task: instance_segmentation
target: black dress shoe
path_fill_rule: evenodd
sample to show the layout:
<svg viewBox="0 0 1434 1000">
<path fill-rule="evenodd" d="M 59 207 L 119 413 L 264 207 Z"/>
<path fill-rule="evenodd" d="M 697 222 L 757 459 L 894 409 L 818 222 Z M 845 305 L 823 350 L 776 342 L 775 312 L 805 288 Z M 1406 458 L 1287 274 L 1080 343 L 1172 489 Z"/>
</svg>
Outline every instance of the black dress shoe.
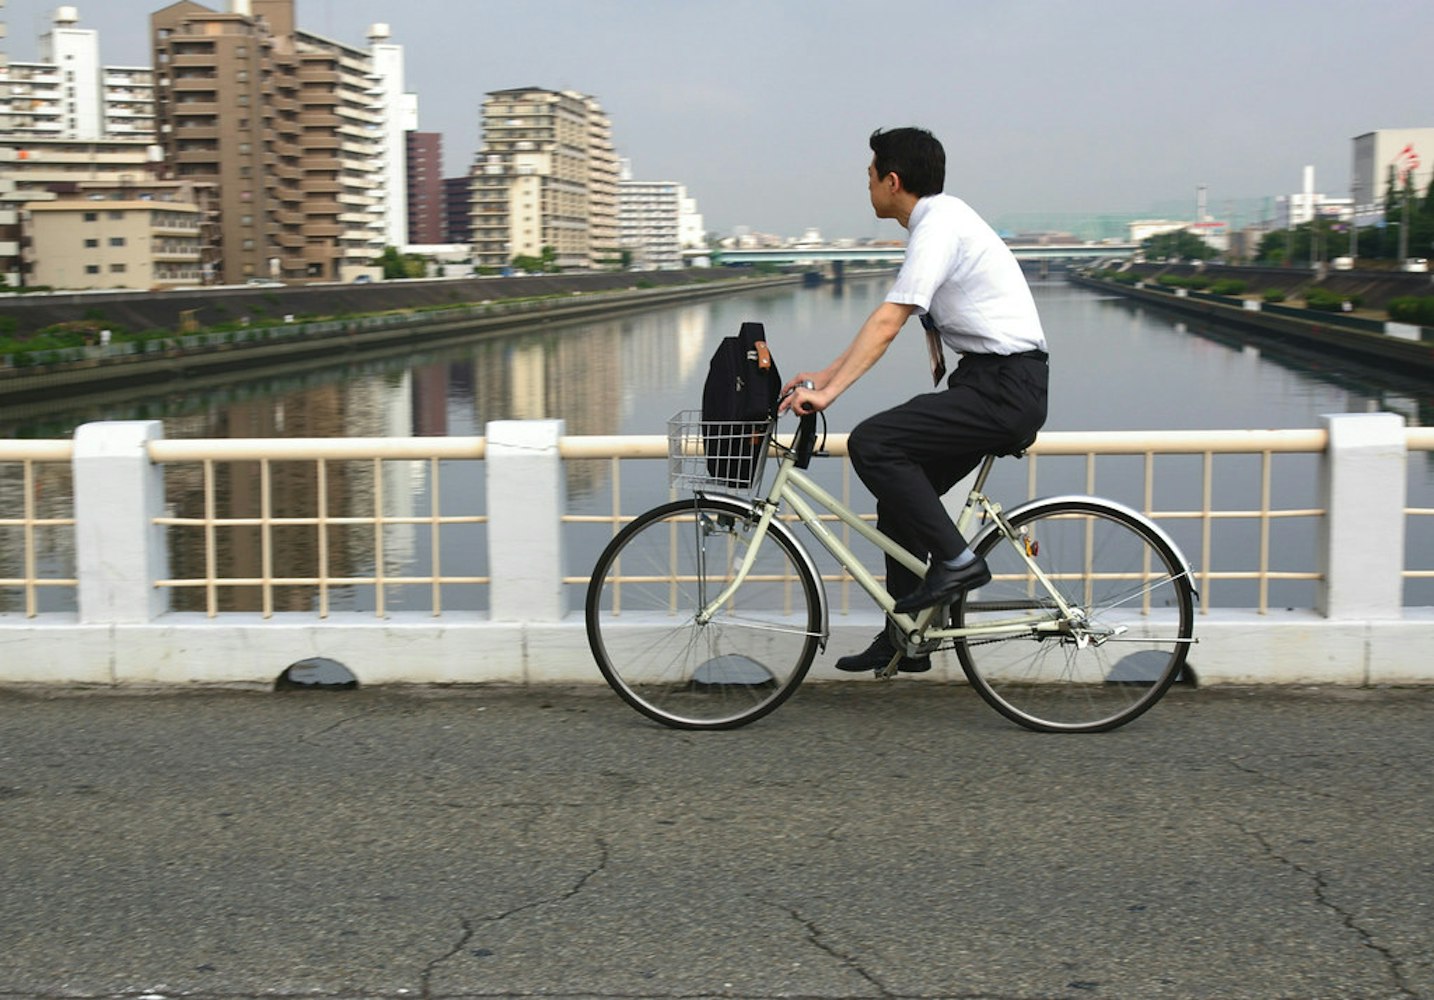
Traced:
<svg viewBox="0 0 1434 1000">
<path fill-rule="evenodd" d="M 884 629 L 865 651 L 840 658 L 835 665 L 837 669 L 849 672 L 875 671 L 885 667 L 896 652 Z M 925 672 L 931 669 L 929 657 L 914 657 L 902 656 L 897 669 L 902 672 L 913 673 Z"/>
<path fill-rule="evenodd" d="M 991 574 L 984 558 L 978 557 L 958 569 L 951 569 L 940 563 L 933 564 L 928 570 L 926 577 L 918 588 L 895 602 L 894 612 L 909 614 L 931 606 L 949 604 L 959 594 L 966 590 L 978 587 L 990 582 Z"/>
</svg>

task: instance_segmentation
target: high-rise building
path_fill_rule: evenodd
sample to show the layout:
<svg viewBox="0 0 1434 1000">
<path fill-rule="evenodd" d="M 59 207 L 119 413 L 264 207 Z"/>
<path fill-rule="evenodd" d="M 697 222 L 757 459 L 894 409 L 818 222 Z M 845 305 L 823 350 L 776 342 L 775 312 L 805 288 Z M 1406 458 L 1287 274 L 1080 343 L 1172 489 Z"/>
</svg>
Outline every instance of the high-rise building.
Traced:
<svg viewBox="0 0 1434 1000">
<path fill-rule="evenodd" d="M 625 179 L 619 182 L 619 245 L 625 261 L 632 267 L 641 270 L 674 270 L 682 267 L 682 249 L 679 232 L 679 211 L 682 185 L 669 181 L 648 181 Z"/>
<path fill-rule="evenodd" d="M 303 171 L 304 257 L 306 279 L 346 281 L 368 270 L 392 235 L 406 237 L 406 223 L 396 235 L 389 227 L 390 186 L 397 178 L 398 220 L 406 215 L 402 189 L 404 147 L 400 136 L 396 162 L 391 155 L 380 78 L 368 51 L 295 29 L 294 36 L 299 68 L 300 136 L 300 166 Z"/>
<path fill-rule="evenodd" d="M 409 244 L 432 245 L 447 242 L 445 227 L 445 201 L 444 182 L 441 175 L 442 137 L 440 133 L 410 131 L 407 135 L 407 172 L 408 230 L 405 242 Z"/>
<path fill-rule="evenodd" d="M 448 244 L 471 244 L 473 240 L 472 217 L 472 182 L 468 175 L 458 177 L 444 178 L 442 182 L 443 194 L 443 220 L 444 236 L 441 242 Z"/>
<path fill-rule="evenodd" d="M 624 160 L 619 183 L 618 218 L 619 247 L 628 266 L 645 270 L 666 270 L 684 267 L 683 251 L 704 246 L 703 222 L 694 199 L 689 196 L 684 185 L 674 181 L 648 181 L 632 179 L 629 165 Z"/>
<path fill-rule="evenodd" d="M 53 26 L 41 36 L 39 62 L 11 62 L 0 73 L 0 131 L 14 137 L 94 140 L 113 137 L 135 137 L 152 141 L 154 130 L 153 72 L 149 67 L 101 65 L 98 31 L 80 28 L 78 9 L 72 5 L 55 8 Z"/>
<path fill-rule="evenodd" d="M 0 283 L 17 284 L 21 281 L 19 212 L 22 199 L 17 193 L 17 184 L 7 171 L 14 158 L 14 149 L 0 145 Z M 5 0 L 0 0 L 0 74 L 8 74 L 8 58 L 5 46 L 6 26 L 4 15 Z"/>
<path fill-rule="evenodd" d="M 524 88 L 489 92 L 483 106 L 483 142 L 472 171 L 472 220 L 475 257 L 480 267 L 503 267 L 519 256 L 542 258 L 547 250 L 558 269 L 585 269 L 617 265 L 617 158 L 611 141 L 611 124 L 594 98 L 575 92 Z"/>
<path fill-rule="evenodd" d="M 1382 218 L 1391 184 L 1399 191 L 1406 176 L 1417 197 L 1423 197 L 1434 176 L 1434 127 L 1376 130 L 1353 138 L 1353 163 L 1351 175 L 1351 193 L 1356 218 L 1360 225 L 1372 224 Z"/>
<path fill-rule="evenodd" d="M 401 130 L 395 159 L 393 120 L 406 124 L 413 104 L 393 77 L 402 70 L 401 50 L 386 43 L 387 29 L 376 25 L 369 35 L 377 53 L 297 29 L 293 0 L 230 0 L 230 11 L 218 12 L 184 0 L 151 15 L 156 76 L 156 115 L 166 159 L 177 179 L 212 183 L 217 194 L 209 242 L 213 280 L 232 283 L 258 278 L 298 281 L 342 281 L 367 270 L 406 213 L 406 203 L 394 214 L 387 208 L 393 188 L 404 186 Z"/>
<path fill-rule="evenodd" d="M 417 128 L 417 95 L 405 91 L 404 47 L 389 42 L 389 25 L 380 23 L 370 26 L 369 37 L 374 72 L 377 78 L 377 96 L 382 107 L 382 163 L 384 202 L 382 206 L 385 244 L 398 248 L 410 239 L 407 135 Z"/>
<path fill-rule="evenodd" d="M 79 27 L 79 13 L 73 5 L 56 7 L 50 27 L 39 39 L 39 62 L 10 61 L 0 52 L 0 273 L 10 285 L 33 283 L 27 274 L 34 255 L 24 248 L 22 205 L 48 201 L 83 184 L 130 186 L 152 180 L 158 164 L 154 140 L 153 72 L 147 67 L 101 65 L 98 32 Z"/>
</svg>

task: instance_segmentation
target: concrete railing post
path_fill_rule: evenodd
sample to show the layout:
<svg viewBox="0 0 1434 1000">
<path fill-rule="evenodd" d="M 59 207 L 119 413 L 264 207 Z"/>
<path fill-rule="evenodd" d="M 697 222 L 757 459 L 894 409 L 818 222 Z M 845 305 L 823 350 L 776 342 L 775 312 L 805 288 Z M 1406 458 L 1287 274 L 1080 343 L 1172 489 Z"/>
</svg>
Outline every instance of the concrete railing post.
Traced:
<svg viewBox="0 0 1434 1000">
<path fill-rule="evenodd" d="M 567 611 L 563 583 L 562 517 L 566 508 L 566 489 L 559 444 L 565 426 L 563 421 L 496 421 L 486 425 L 486 465 L 491 620 L 497 622 L 560 621 Z"/>
<path fill-rule="evenodd" d="M 1321 538 L 1323 583 L 1316 598 L 1316 609 L 1331 619 L 1395 619 L 1403 617 L 1403 584 L 1407 463 L 1404 419 L 1397 414 L 1384 413 L 1326 415 L 1321 418 L 1330 436 L 1323 467 L 1322 490 L 1326 513 Z"/>
<path fill-rule="evenodd" d="M 84 424 L 74 434 L 73 476 L 79 620 L 85 624 L 130 624 L 150 622 L 167 610 L 167 597 L 153 582 L 169 575 L 165 529 L 153 521 L 165 512 L 163 469 L 149 460 L 147 443 L 164 435 L 159 421 L 116 421 Z"/>
</svg>

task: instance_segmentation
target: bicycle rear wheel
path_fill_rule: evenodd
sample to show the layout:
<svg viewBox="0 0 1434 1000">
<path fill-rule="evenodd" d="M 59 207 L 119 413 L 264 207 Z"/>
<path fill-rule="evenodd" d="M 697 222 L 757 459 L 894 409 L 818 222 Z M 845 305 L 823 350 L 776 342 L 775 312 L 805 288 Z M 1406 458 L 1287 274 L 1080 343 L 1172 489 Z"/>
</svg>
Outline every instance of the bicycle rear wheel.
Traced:
<svg viewBox="0 0 1434 1000">
<path fill-rule="evenodd" d="M 814 660 L 822 624 L 818 581 L 787 534 L 769 530 L 760 542 L 753 567 L 741 586 L 706 624 L 698 624 L 695 614 L 727 586 L 749 547 L 757 519 L 747 505 L 716 497 L 700 497 L 660 506 L 639 516 L 613 539 L 597 562 L 587 592 L 586 623 L 590 648 L 606 681 L 628 704 L 650 718 L 676 728 L 717 729 L 738 727 L 764 716 L 790 697 Z"/>
<path fill-rule="evenodd" d="M 1161 532 L 1135 512 L 1097 500 L 1059 499 L 1015 512 L 1009 520 L 1045 575 L 1078 615 L 1066 621 L 1047 589 L 1035 577 L 1015 546 L 997 531 L 985 537 L 977 547 L 992 571 L 992 583 L 962 596 L 952 607 L 953 624 L 966 629 L 1032 613 L 1054 628 L 959 640 L 955 649 L 965 674 L 982 697 L 1002 715 L 1032 730 L 1056 732 L 1108 731 L 1133 720 L 1157 702 L 1181 673 L 1193 633 L 1193 589 L 1185 561 Z"/>
</svg>

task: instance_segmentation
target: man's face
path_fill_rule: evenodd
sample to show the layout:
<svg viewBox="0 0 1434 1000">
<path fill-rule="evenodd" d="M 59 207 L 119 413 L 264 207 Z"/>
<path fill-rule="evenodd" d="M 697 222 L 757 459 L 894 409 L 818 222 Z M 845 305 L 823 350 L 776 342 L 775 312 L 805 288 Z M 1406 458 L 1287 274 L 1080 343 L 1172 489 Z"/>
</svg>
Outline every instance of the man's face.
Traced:
<svg viewBox="0 0 1434 1000">
<path fill-rule="evenodd" d="M 890 173 L 883 177 L 878 176 L 874 158 L 868 166 L 868 184 L 870 200 L 877 218 L 895 218 L 894 198 L 897 181 L 895 175 Z"/>
</svg>

